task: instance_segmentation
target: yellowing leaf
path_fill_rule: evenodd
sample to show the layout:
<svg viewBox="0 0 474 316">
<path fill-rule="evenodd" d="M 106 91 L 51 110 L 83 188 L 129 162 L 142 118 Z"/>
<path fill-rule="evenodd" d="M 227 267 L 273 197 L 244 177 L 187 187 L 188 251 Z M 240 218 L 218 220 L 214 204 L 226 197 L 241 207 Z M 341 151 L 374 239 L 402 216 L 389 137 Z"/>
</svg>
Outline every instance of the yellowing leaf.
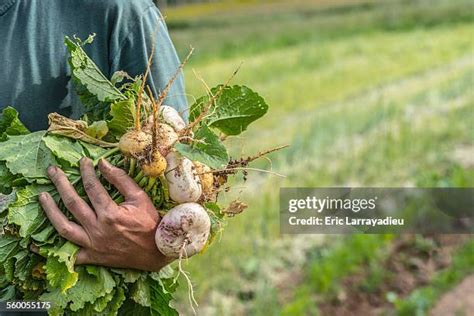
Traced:
<svg viewBox="0 0 474 316">
<path fill-rule="evenodd" d="M 45 247 L 41 248 L 41 252 L 43 255 L 47 255 L 47 260 L 45 268 L 47 275 L 47 279 L 51 286 L 60 288 L 63 293 L 67 290 L 75 285 L 78 280 L 78 273 L 74 270 L 75 256 L 80 247 L 78 247 L 70 242 L 66 242 L 60 247 L 52 247 L 54 248 Z"/>
<path fill-rule="evenodd" d="M 57 135 L 65 136 L 74 139 L 97 145 L 103 147 L 115 147 L 116 144 L 106 142 L 88 135 L 87 132 L 88 126 L 86 122 L 73 120 L 63 116 L 57 113 L 52 113 L 48 115 L 49 125 L 48 132 Z"/>
</svg>

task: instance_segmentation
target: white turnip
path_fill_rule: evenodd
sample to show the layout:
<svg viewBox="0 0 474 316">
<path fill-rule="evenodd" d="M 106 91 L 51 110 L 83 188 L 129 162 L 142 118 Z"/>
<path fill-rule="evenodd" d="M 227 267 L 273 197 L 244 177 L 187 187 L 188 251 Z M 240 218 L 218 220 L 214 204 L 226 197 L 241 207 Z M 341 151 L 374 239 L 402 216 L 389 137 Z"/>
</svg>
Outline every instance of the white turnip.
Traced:
<svg viewBox="0 0 474 316">
<path fill-rule="evenodd" d="M 176 132 L 178 132 L 182 130 L 186 127 L 186 123 L 185 122 L 180 115 L 177 110 L 171 107 L 166 105 L 162 105 L 161 107 L 160 105 L 159 112 L 160 116 L 166 124 L 170 125 Z"/>
<path fill-rule="evenodd" d="M 163 123 L 159 123 L 156 135 L 156 144 L 157 144 L 159 148 L 161 148 L 165 150 L 169 150 L 178 140 L 178 135 L 175 131 L 170 125 Z"/>
<path fill-rule="evenodd" d="M 210 219 L 205 209 L 200 205 L 196 203 L 184 203 L 172 208 L 161 220 L 156 232 L 155 238 L 156 244 L 161 253 L 168 257 L 175 258 L 185 258 L 190 257 L 202 250 L 206 243 L 209 237 L 211 224 Z"/>
<path fill-rule="evenodd" d="M 202 193 L 201 181 L 198 176 L 192 161 L 182 156 L 178 153 L 173 151 L 166 156 L 167 166 L 165 174 L 168 184 L 169 195 L 171 199 L 179 203 L 192 202 L 198 201 Z"/>
<path fill-rule="evenodd" d="M 177 142 L 179 137 L 177 133 L 173 127 L 167 124 L 163 123 L 157 123 L 156 126 L 156 130 L 155 143 L 162 153 L 165 151 L 170 149 Z M 143 127 L 143 131 L 148 134 L 153 134 L 153 117 L 150 117 L 146 123 Z"/>
<path fill-rule="evenodd" d="M 163 156 L 158 150 L 154 150 L 151 154 L 149 159 L 145 159 L 141 164 L 141 168 L 145 176 L 149 177 L 156 178 L 162 175 L 166 169 L 167 165 L 167 161 L 166 160 Z"/>
<path fill-rule="evenodd" d="M 205 199 L 206 198 L 213 199 L 215 191 L 214 184 L 214 177 L 210 167 L 200 162 L 194 160 L 194 164 L 196 172 L 200 179 L 202 190 Z"/>
<path fill-rule="evenodd" d="M 152 141 L 151 135 L 139 130 L 133 130 L 126 133 L 120 138 L 119 143 L 119 148 L 122 153 L 126 156 L 130 156 L 135 157 L 142 155 L 147 147 L 151 145 Z"/>
</svg>

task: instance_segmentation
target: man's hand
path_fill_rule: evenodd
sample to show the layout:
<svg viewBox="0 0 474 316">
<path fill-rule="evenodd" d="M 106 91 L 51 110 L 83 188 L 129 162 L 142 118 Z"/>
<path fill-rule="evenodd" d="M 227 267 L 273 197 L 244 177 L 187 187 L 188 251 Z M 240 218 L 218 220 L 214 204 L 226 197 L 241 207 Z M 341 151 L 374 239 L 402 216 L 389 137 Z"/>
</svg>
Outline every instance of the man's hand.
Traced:
<svg viewBox="0 0 474 316">
<path fill-rule="evenodd" d="M 146 193 L 122 170 L 113 166 L 104 159 L 99 162 L 99 169 L 104 177 L 119 190 L 125 198 L 125 202 L 119 205 L 114 202 L 100 182 L 97 177 L 91 160 L 84 157 L 80 162 L 80 167 L 83 184 L 86 192 L 93 207 L 89 206 L 77 193 L 62 170 L 54 166 L 48 167 L 48 175 L 56 187 L 64 204 L 76 219 L 79 224 L 68 220 L 48 193 L 42 193 L 39 198 L 41 204 L 51 222 L 61 236 L 82 247 L 78 252 L 76 264 L 94 264 L 120 268 L 131 268 L 150 271 L 157 271 L 172 261 L 160 253 L 155 243 L 155 231 L 160 220 L 158 213 Z"/>
</svg>

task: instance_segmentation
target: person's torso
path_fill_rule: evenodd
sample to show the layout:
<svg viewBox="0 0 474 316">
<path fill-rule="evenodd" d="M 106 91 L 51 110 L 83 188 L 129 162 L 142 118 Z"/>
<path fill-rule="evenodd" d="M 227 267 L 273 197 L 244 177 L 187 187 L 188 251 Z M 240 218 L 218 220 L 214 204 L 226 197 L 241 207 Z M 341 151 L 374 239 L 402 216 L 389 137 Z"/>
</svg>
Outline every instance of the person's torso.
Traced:
<svg viewBox="0 0 474 316">
<path fill-rule="evenodd" d="M 46 116 L 53 111 L 67 116 L 78 117 L 82 111 L 79 100 L 72 90 L 67 61 L 67 53 L 63 37 L 76 35 L 82 39 L 86 39 L 90 33 L 97 33 L 92 45 L 85 47 L 86 51 L 104 73 L 110 77 L 110 58 L 114 48 L 119 46 L 120 33 L 116 30 L 120 13 L 117 9 L 123 1 L 63 0 L 0 0 L 0 111 L 5 107 L 11 105 L 19 111 L 21 119 L 30 130 L 45 129 L 47 123 Z"/>
</svg>

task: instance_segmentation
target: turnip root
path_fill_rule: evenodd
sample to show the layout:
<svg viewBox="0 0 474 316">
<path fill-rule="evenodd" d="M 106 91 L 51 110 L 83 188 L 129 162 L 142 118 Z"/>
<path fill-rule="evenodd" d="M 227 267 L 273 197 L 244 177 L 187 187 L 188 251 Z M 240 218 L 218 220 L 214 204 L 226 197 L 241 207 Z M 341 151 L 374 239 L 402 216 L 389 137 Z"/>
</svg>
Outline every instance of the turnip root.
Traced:
<svg viewBox="0 0 474 316">
<path fill-rule="evenodd" d="M 161 253 L 168 257 L 175 258 L 183 258 L 190 257 L 201 251 L 205 245 L 209 237 L 211 224 L 209 216 L 203 207 L 196 203 L 184 203 L 173 208 L 162 218 L 155 235 L 156 244 Z"/>
<path fill-rule="evenodd" d="M 208 198 L 213 199 L 214 194 L 215 190 L 214 185 L 214 178 L 210 168 L 206 165 L 197 161 L 194 161 L 194 164 L 196 172 L 200 179 L 202 190 L 202 192 L 205 198 Z"/>
<path fill-rule="evenodd" d="M 174 128 L 167 124 L 163 123 L 157 124 L 156 136 L 155 140 L 157 145 L 160 149 L 168 149 L 172 147 L 178 140 L 178 135 L 175 131 Z M 148 134 L 153 134 L 153 117 L 151 116 L 143 127 L 143 131 Z"/>
<path fill-rule="evenodd" d="M 156 178 L 162 175 L 166 169 L 167 165 L 167 161 L 166 160 L 161 153 L 157 150 L 156 150 L 151 153 L 151 156 L 149 160 L 144 160 L 141 165 L 141 168 L 145 176 Z"/>
<path fill-rule="evenodd" d="M 156 143 L 158 146 L 160 148 L 169 150 L 178 140 L 178 136 L 174 129 L 169 125 L 164 123 L 160 123 L 159 125 L 158 123 L 158 128 L 156 136 Z"/>
<path fill-rule="evenodd" d="M 169 195 L 171 199 L 179 203 L 192 202 L 198 201 L 202 193 L 202 189 L 199 177 L 191 160 L 181 156 L 176 152 L 171 152 L 166 156 L 167 166 L 165 174 L 168 184 Z"/>
<path fill-rule="evenodd" d="M 120 139 L 119 144 L 119 148 L 122 153 L 127 156 L 131 156 L 135 157 L 139 156 L 144 152 L 147 147 L 151 145 L 152 141 L 151 135 L 139 130 L 133 130 L 124 134 Z"/>
<path fill-rule="evenodd" d="M 171 107 L 166 105 L 162 105 L 159 109 L 159 113 L 165 123 L 169 125 L 177 132 L 181 131 L 182 130 L 186 127 L 186 124 L 178 112 L 178 111 Z"/>
</svg>

